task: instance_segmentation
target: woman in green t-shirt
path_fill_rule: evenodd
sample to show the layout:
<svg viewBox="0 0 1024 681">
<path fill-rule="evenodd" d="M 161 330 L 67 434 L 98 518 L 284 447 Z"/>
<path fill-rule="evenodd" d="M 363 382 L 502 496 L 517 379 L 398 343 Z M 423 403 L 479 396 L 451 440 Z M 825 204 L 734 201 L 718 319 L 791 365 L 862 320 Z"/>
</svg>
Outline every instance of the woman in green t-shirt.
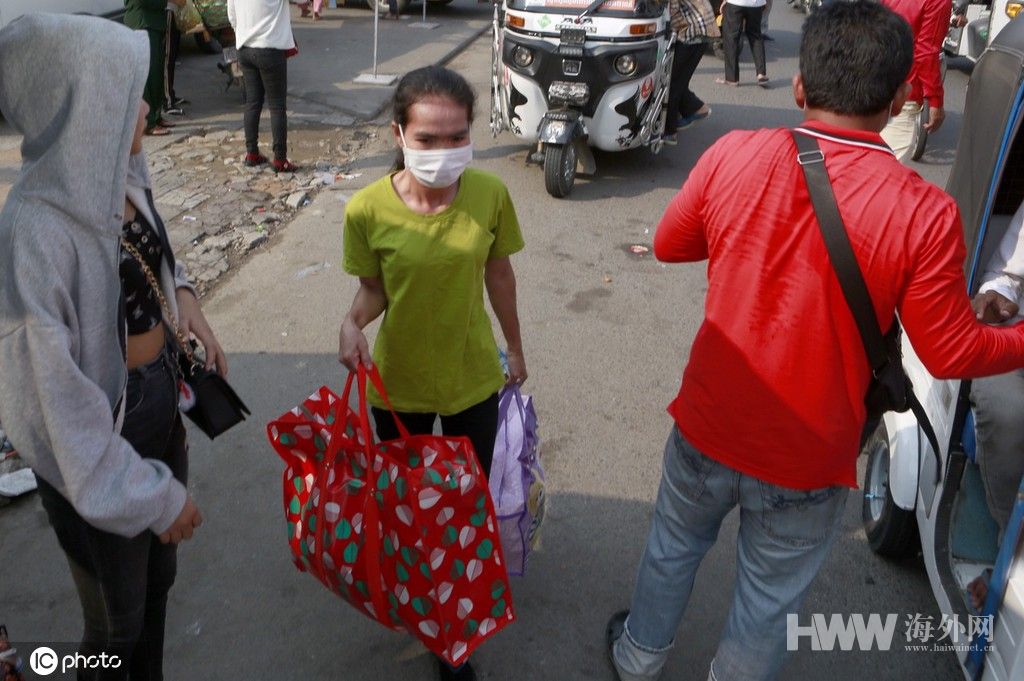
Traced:
<svg viewBox="0 0 1024 681">
<path fill-rule="evenodd" d="M 376 362 L 395 410 L 411 434 L 431 433 L 439 416 L 443 434 L 470 438 L 483 469 L 489 473 L 498 423 L 498 392 L 503 385 L 522 384 L 527 378 L 517 311 L 515 275 L 509 257 L 524 246 L 510 193 L 497 176 L 467 167 L 472 158 L 471 128 L 475 96 L 466 80 L 451 70 L 433 66 L 412 71 L 399 82 L 394 99 L 392 129 L 400 149 L 398 170 L 358 192 L 347 205 L 344 228 L 344 271 L 360 278 L 360 287 L 341 327 L 339 360 L 350 370 Z M 371 391 L 370 398 L 380 440 L 397 439 L 398 433 L 379 396 Z M 483 295 L 485 288 L 507 344 L 508 376 L 504 376 Z M 475 680 L 470 664 L 455 669 L 439 664 L 440 679 Z M 362 328 L 384 313 L 372 357 Z"/>
</svg>

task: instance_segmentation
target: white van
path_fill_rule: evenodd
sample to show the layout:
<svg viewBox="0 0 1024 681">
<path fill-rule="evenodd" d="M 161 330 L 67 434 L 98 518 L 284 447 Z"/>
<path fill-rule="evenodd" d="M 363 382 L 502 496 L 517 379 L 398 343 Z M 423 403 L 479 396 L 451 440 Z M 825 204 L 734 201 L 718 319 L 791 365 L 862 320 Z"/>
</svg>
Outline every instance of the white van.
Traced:
<svg viewBox="0 0 1024 681">
<path fill-rule="evenodd" d="M 42 12 L 95 15 L 120 21 L 124 14 L 124 0 L 3 0 L 0 4 L 0 29 L 4 26 L 23 14 L 35 12 Z"/>
</svg>

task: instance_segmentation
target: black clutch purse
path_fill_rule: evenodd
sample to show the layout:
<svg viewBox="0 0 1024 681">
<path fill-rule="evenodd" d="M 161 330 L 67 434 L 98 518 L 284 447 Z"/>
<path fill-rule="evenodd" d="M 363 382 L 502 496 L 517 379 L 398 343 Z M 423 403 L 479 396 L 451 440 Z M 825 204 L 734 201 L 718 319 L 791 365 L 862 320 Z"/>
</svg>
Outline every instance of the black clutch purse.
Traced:
<svg viewBox="0 0 1024 681">
<path fill-rule="evenodd" d="M 178 349 L 179 387 L 179 409 L 208 436 L 212 439 L 244 420 L 250 411 L 223 377 L 215 372 L 206 369 L 204 363 L 196 358 L 197 343 L 186 338 L 178 326 L 176 317 L 171 310 L 156 277 L 142 256 L 133 245 L 122 239 L 121 245 L 138 263 L 161 305 L 166 321 L 170 326 Z"/>
<path fill-rule="evenodd" d="M 226 380 L 214 371 L 207 370 L 203 364 L 195 359 L 195 343 L 191 341 L 188 352 L 183 347 L 178 356 L 178 364 L 181 380 L 185 384 L 182 388 L 186 408 L 181 411 L 209 437 L 213 439 L 245 419 L 251 412 Z M 191 391 L 191 396 L 185 395 L 185 391 Z"/>
</svg>

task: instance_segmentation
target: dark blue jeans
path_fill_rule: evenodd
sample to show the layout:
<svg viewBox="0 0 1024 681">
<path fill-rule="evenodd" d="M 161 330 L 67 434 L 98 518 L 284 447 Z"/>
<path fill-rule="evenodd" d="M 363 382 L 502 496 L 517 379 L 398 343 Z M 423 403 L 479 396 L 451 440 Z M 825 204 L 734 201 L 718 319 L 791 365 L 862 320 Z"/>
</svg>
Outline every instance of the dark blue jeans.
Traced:
<svg viewBox="0 0 1024 681">
<path fill-rule="evenodd" d="M 64 497 L 42 479 L 38 479 L 41 500 L 68 560 L 81 603 L 85 628 L 80 651 L 85 655 L 117 655 L 123 662 L 117 670 L 79 670 L 77 679 L 92 681 L 106 680 L 159 681 L 163 678 L 162 668 L 167 595 L 176 577 L 176 549 L 174 545 L 163 545 L 150 530 L 130 539 L 100 530 L 88 524 Z M 164 461 L 181 483 L 187 482 L 187 457 L 186 434 L 177 409 L 176 361 L 173 351 L 167 350 L 150 364 L 130 371 L 127 389 L 125 422 L 121 434 L 143 457 Z"/>
<path fill-rule="evenodd" d="M 244 125 L 247 153 L 258 153 L 258 139 L 261 114 L 265 101 L 270 111 L 274 159 L 279 160 L 287 160 L 287 118 L 286 109 L 287 87 L 287 60 L 286 51 L 277 49 L 243 47 L 238 50 L 239 64 L 244 77 L 246 99 L 245 104 Z"/>
</svg>

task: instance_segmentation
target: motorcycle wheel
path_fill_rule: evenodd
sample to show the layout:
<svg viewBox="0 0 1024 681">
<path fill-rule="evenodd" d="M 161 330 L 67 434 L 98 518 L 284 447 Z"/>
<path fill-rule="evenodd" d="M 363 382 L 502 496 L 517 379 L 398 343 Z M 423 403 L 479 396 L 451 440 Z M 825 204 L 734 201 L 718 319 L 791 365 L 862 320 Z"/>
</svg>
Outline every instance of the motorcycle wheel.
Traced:
<svg viewBox="0 0 1024 681">
<path fill-rule="evenodd" d="M 929 118 L 929 106 L 926 100 L 922 105 L 921 112 L 917 122 L 914 138 L 914 144 L 911 155 L 912 160 L 916 161 L 920 160 L 925 151 L 928 138 L 928 131 L 923 127 Z"/>
<path fill-rule="evenodd" d="M 864 447 L 863 452 L 867 453 L 868 459 L 863 488 L 862 519 L 869 545 L 872 551 L 883 557 L 899 560 L 913 555 L 917 552 L 920 542 L 914 513 L 897 507 L 889 489 L 889 472 L 890 456 L 888 434 L 883 421 Z"/>
<path fill-rule="evenodd" d="M 577 155 L 574 143 L 564 144 L 551 144 L 545 145 L 544 167 L 545 181 L 545 188 L 550 195 L 556 198 L 565 198 L 572 191 L 576 174 Z"/>
</svg>

